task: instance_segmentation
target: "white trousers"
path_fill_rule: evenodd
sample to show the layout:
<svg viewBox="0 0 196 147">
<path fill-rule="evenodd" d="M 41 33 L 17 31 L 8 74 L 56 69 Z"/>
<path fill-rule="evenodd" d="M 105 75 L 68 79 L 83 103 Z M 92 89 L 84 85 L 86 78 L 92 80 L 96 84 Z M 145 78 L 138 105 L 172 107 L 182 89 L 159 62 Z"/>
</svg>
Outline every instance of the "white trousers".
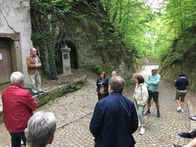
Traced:
<svg viewBox="0 0 196 147">
<path fill-rule="evenodd" d="M 33 74 L 29 75 L 32 86 L 32 88 L 34 91 L 35 93 L 35 91 L 40 92 L 41 90 L 41 78 L 39 72 L 39 71 L 37 68 L 35 71 L 35 74 Z"/>
</svg>

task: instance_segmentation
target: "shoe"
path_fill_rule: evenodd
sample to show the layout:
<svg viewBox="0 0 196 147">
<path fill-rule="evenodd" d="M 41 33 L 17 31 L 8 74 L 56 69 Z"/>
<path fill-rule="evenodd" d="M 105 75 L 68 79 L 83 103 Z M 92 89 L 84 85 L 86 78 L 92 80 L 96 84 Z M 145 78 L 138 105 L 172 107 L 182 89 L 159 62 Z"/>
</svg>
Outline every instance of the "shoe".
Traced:
<svg viewBox="0 0 196 147">
<path fill-rule="evenodd" d="M 172 146 L 173 147 L 184 147 L 181 145 L 177 145 L 173 143 Z"/>
<path fill-rule="evenodd" d="M 141 127 L 140 132 L 139 134 L 142 135 L 145 133 L 145 128 Z"/>
<path fill-rule="evenodd" d="M 190 133 L 183 132 L 179 132 L 178 134 L 180 137 L 187 138 L 192 138 Z"/>
<path fill-rule="evenodd" d="M 42 91 L 38 91 L 39 94 L 43 94 L 45 92 L 41 90 Z"/>
<path fill-rule="evenodd" d="M 32 90 L 33 94 L 33 95 L 37 95 L 38 93 L 38 91 Z"/>
<path fill-rule="evenodd" d="M 177 112 L 180 112 L 181 111 L 181 107 L 178 107 L 177 110 Z"/>
<path fill-rule="evenodd" d="M 160 118 L 160 112 L 158 110 L 157 114 L 157 118 Z"/>
<path fill-rule="evenodd" d="M 185 110 L 181 109 L 181 112 L 184 113 L 184 111 Z"/>
<path fill-rule="evenodd" d="M 196 116 L 189 116 L 189 120 L 190 119 L 194 121 L 196 121 Z"/>
<path fill-rule="evenodd" d="M 150 115 L 151 111 L 150 113 L 150 110 L 147 110 L 145 113 L 145 115 Z"/>
</svg>

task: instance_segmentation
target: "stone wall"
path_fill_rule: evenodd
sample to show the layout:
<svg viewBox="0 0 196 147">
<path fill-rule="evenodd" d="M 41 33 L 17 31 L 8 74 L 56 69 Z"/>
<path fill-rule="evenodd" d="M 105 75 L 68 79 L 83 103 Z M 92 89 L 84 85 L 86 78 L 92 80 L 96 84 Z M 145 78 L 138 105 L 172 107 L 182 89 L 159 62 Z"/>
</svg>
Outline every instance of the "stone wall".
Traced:
<svg viewBox="0 0 196 147">
<path fill-rule="evenodd" d="M 26 63 L 25 58 L 28 53 L 29 55 L 29 50 L 31 46 L 32 48 L 31 35 L 31 28 L 30 9 L 30 1 L 28 0 L 1 0 L 0 3 L 0 35 L 1 37 L 5 35 L 14 34 L 18 34 L 19 36 L 19 40 L 15 40 L 15 51 L 17 52 L 15 56 L 17 62 L 21 62 L 20 67 L 15 68 L 14 70 L 18 70 L 23 72 L 25 76 L 25 83 L 28 84 L 29 84 L 29 79 L 28 77 Z M 20 56 L 16 56 L 20 54 L 22 55 Z M 17 43 L 18 41 L 18 45 L 17 47 Z"/>
</svg>

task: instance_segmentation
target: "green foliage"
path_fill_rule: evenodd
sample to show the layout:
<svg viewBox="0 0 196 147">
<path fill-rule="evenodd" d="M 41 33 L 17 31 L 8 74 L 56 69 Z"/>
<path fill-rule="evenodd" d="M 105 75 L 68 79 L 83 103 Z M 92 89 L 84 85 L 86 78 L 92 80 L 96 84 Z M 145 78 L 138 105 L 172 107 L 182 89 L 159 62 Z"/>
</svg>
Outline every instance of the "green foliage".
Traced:
<svg viewBox="0 0 196 147">
<path fill-rule="evenodd" d="M 91 70 L 96 73 L 99 74 L 102 72 L 102 67 L 101 67 L 97 65 L 92 65 L 84 67 L 84 68 Z"/>
<path fill-rule="evenodd" d="M 147 54 L 147 50 L 149 50 L 152 46 L 152 41 L 148 41 L 148 38 L 145 37 L 146 32 L 149 31 L 149 23 L 154 17 L 154 16 L 149 6 L 145 5 L 145 3 L 141 1 L 137 0 L 101 0 L 110 18 L 111 24 L 112 22 L 114 26 L 116 31 L 115 30 L 114 35 L 118 37 L 118 39 L 123 41 L 129 49 L 131 51 L 136 49 L 137 51 L 138 56 L 142 56 L 146 54 Z"/>
<path fill-rule="evenodd" d="M 69 12 L 72 7 L 72 0 L 65 0 L 67 1 L 61 0 L 31 0 L 31 16 L 33 21 L 32 22 L 33 31 L 32 35 L 32 39 L 34 43 L 35 46 L 39 49 L 40 55 L 43 65 L 43 70 L 46 75 L 50 78 L 52 79 L 56 79 L 57 77 L 56 67 L 55 58 L 55 50 L 57 42 L 56 33 L 57 25 L 58 21 L 57 20 L 62 17 L 65 13 Z"/>
</svg>

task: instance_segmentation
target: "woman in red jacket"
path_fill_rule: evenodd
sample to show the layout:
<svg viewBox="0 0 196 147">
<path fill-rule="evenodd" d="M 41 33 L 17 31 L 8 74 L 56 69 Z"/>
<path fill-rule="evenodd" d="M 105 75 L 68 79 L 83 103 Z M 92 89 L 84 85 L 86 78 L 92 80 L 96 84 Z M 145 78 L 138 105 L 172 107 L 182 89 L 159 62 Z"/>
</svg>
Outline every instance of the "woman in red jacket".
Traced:
<svg viewBox="0 0 196 147">
<path fill-rule="evenodd" d="M 33 114 L 33 112 L 36 108 L 37 107 L 37 103 L 33 98 L 29 91 L 23 88 L 22 86 L 24 82 L 24 75 L 20 72 L 13 72 L 11 75 L 10 79 L 11 83 L 9 87 L 5 89 L 2 93 L 3 113 L 3 117 L 4 123 L 11 136 L 12 147 L 20 147 L 21 145 L 21 139 L 24 143 L 25 146 L 26 144 L 26 139 L 24 133 L 25 128 L 27 128 L 27 123 L 29 119 Z"/>
</svg>

